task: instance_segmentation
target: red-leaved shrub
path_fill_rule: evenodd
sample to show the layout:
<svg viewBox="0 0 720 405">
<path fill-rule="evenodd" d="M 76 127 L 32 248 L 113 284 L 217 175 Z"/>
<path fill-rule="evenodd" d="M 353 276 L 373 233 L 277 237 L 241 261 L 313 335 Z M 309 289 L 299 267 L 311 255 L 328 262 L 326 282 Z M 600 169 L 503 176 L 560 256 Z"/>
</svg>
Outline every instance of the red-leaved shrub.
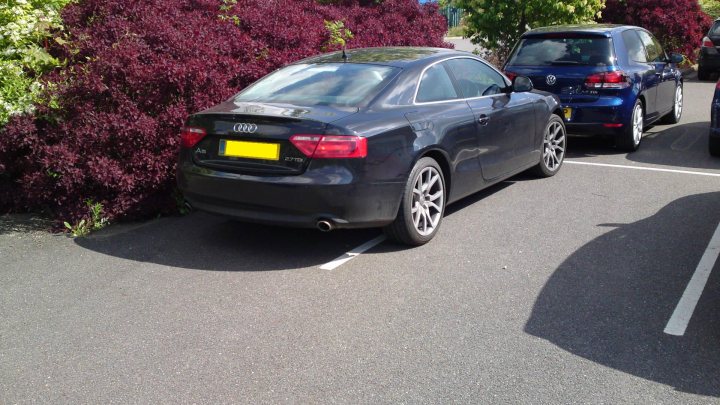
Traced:
<svg viewBox="0 0 720 405">
<path fill-rule="evenodd" d="M 58 108 L 39 106 L 34 117 L 15 117 L 0 133 L 0 211 L 45 211 L 59 220 L 75 221 L 88 215 L 86 200 L 103 203 L 105 216 L 112 220 L 139 218 L 175 211 L 174 174 L 179 129 L 188 115 L 218 103 L 269 72 L 290 62 L 319 53 L 328 46 L 329 36 L 323 21 L 342 20 L 354 35 L 347 47 L 404 45 L 447 46 L 442 39 L 447 25 L 434 4 L 419 5 L 417 0 L 385 0 L 381 3 L 347 0 L 329 4 L 320 4 L 314 0 L 240 0 L 228 11 L 220 7 L 233 2 L 216 0 L 84 0 L 72 4 L 63 11 L 63 18 L 69 41 L 51 51 L 69 61 L 64 69 L 48 76 L 49 96 Z"/>
<path fill-rule="evenodd" d="M 698 0 L 606 0 L 606 7 L 602 12 L 602 22 L 610 23 L 636 25 L 647 29 L 655 35 L 668 52 L 676 52 L 684 55 L 693 62 L 697 57 L 696 51 L 700 46 L 701 41 L 712 23 L 712 19 L 701 10 Z"/>
</svg>

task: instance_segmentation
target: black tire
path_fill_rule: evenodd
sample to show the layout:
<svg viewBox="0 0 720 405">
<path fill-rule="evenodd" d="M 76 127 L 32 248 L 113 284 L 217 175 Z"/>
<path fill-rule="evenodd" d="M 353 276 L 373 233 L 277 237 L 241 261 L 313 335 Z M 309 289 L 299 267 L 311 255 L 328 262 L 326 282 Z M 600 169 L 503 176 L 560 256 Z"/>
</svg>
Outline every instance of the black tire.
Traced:
<svg viewBox="0 0 720 405">
<path fill-rule="evenodd" d="M 396 219 L 389 225 L 384 228 L 384 232 L 390 239 L 403 244 L 414 246 L 420 246 L 430 241 L 436 234 L 440 227 L 445 210 L 447 194 L 443 172 L 437 162 L 429 157 L 424 157 L 417 162 L 411 171 L 404 190 L 400 207 Z M 427 173 L 434 177 L 427 177 L 430 187 L 419 193 L 416 185 L 423 182 Z M 437 221 L 429 231 L 427 225 L 432 225 L 433 220 Z M 423 228 L 421 221 L 425 223 L 425 233 L 418 228 Z M 413 208 L 416 208 L 416 218 L 413 218 Z M 427 206 L 428 202 L 436 206 L 439 210 L 431 206 Z M 442 193 L 435 199 L 427 198 Z M 427 216 L 423 215 L 423 211 L 428 212 Z M 439 200 L 440 204 L 434 204 Z M 414 219 L 418 219 L 417 225 Z M 435 179 L 436 174 L 439 178 Z"/>
<path fill-rule="evenodd" d="M 666 124 L 677 124 L 680 120 L 682 116 L 684 99 L 683 88 L 682 83 L 678 83 L 674 97 L 673 102 L 673 109 L 666 115 L 662 118 L 662 122 Z M 678 90 L 680 93 L 680 99 L 678 105 Z"/>
<path fill-rule="evenodd" d="M 720 157 L 720 138 L 710 137 L 709 136 L 708 148 L 710 155 L 718 157 Z"/>
<path fill-rule="evenodd" d="M 541 150 L 540 162 L 531 170 L 534 174 L 540 177 L 549 177 L 553 176 L 559 171 L 562 166 L 567 148 L 567 136 L 564 121 L 557 115 L 551 114 L 550 118 L 547 123 L 543 135 L 543 144 Z"/>
<path fill-rule="evenodd" d="M 710 80 L 710 72 L 705 68 L 701 65 L 699 65 L 698 68 L 698 80 L 702 81 L 706 81 Z"/>
<path fill-rule="evenodd" d="M 616 135 L 616 147 L 624 151 L 633 152 L 639 148 L 642 139 L 642 135 L 644 128 L 644 109 L 641 100 L 636 100 L 636 101 L 633 107 L 633 112 L 629 121 L 625 123 L 623 131 Z M 636 124 L 636 114 L 640 114 L 640 131 L 639 135 L 635 133 Z"/>
</svg>

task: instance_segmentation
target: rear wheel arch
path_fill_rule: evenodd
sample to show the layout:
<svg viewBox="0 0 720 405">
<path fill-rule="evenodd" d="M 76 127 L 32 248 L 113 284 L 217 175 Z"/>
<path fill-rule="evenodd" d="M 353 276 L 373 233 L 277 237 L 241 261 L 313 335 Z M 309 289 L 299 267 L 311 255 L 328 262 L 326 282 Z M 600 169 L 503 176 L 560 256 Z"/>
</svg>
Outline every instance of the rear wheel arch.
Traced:
<svg viewBox="0 0 720 405">
<path fill-rule="evenodd" d="M 437 162 L 440 167 L 445 183 L 445 188 L 446 198 L 448 198 L 450 194 L 452 182 L 452 176 L 448 156 L 442 149 L 430 147 L 430 148 L 418 154 L 412 162 L 405 177 L 405 181 L 411 174 L 413 169 L 419 160 L 425 157 L 431 158 Z M 398 209 L 401 209 L 402 199 L 400 197 L 398 204 Z"/>
<path fill-rule="evenodd" d="M 441 168 L 442 172 L 445 182 L 445 186 L 446 198 L 450 195 L 452 183 L 452 178 L 449 160 L 444 152 L 438 149 L 431 149 L 421 154 L 416 160 L 413 165 L 418 161 L 424 157 L 429 157 L 435 160 Z"/>
<path fill-rule="evenodd" d="M 445 159 L 441 155 L 434 155 L 431 151 L 420 156 L 413 166 L 409 174 L 403 191 L 399 209 L 394 221 L 387 225 L 383 230 L 389 239 L 406 245 L 417 246 L 427 243 L 434 237 L 440 227 L 447 203 L 447 183 L 444 179 L 443 169 L 439 163 Z"/>
<path fill-rule="evenodd" d="M 648 105 L 646 103 L 645 96 L 641 94 L 641 95 L 638 96 L 638 100 L 640 100 L 642 106 L 644 118 L 645 117 L 647 116 L 646 106 Z"/>
</svg>

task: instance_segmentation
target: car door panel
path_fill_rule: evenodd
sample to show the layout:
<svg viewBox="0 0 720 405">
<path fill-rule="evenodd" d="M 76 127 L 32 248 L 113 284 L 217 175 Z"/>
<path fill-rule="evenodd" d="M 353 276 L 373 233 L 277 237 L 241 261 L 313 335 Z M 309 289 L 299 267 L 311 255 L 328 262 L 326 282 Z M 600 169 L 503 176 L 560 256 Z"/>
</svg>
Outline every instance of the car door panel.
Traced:
<svg viewBox="0 0 720 405">
<path fill-rule="evenodd" d="M 625 47 L 628 53 L 627 56 L 630 67 L 628 73 L 638 75 L 641 84 L 639 93 L 645 98 L 645 114 L 646 120 L 652 120 L 657 114 L 657 108 L 656 103 L 659 80 L 659 78 L 656 74 L 655 66 L 649 63 L 647 51 L 639 33 L 643 32 L 635 29 L 630 29 L 622 32 L 622 36 Z"/>
<path fill-rule="evenodd" d="M 475 119 L 472 111 L 462 97 L 447 66 L 442 61 L 427 68 L 423 73 L 416 92 L 414 103 L 416 110 L 405 114 L 405 115 L 417 137 L 412 148 L 419 153 L 439 145 L 448 155 L 452 179 L 452 185 L 449 198 L 451 200 L 467 195 L 482 188 L 482 170 L 477 158 L 478 152 Z"/>
<path fill-rule="evenodd" d="M 528 160 L 532 152 L 535 127 L 534 107 L 530 98 L 519 93 L 511 93 L 503 76 L 485 63 L 473 58 L 457 58 L 445 62 L 457 85 L 461 94 L 467 99 L 467 103 L 474 114 L 480 163 L 483 177 L 486 181 L 493 181 L 522 167 Z"/>
<path fill-rule="evenodd" d="M 535 113 L 531 98 L 521 93 L 512 93 L 489 96 L 467 101 L 474 114 L 476 121 L 480 163 L 485 180 L 491 181 L 515 171 L 525 165 L 532 155 L 535 135 Z"/>
<path fill-rule="evenodd" d="M 658 114 L 657 97 L 660 79 L 656 72 L 654 65 L 648 64 L 643 68 L 642 68 L 640 73 L 642 77 L 643 89 L 644 89 L 642 93 L 644 95 L 645 103 L 645 118 L 647 121 L 655 119 Z"/>
<path fill-rule="evenodd" d="M 648 113 L 647 118 L 652 120 L 666 113 L 672 108 L 675 88 L 674 70 L 660 44 L 654 36 L 645 30 L 636 30 L 646 50 L 648 63 L 652 66 L 654 73 L 654 77 L 653 81 L 657 89 L 655 97 L 655 107 L 652 114 Z"/>
<path fill-rule="evenodd" d="M 656 70 L 656 74 L 658 77 L 659 83 L 656 101 L 658 111 L 663 115 L 673 109 L 676 84 L 676 70 L 672 64 L 665 62 L 655 63 Z"/>
</svg>

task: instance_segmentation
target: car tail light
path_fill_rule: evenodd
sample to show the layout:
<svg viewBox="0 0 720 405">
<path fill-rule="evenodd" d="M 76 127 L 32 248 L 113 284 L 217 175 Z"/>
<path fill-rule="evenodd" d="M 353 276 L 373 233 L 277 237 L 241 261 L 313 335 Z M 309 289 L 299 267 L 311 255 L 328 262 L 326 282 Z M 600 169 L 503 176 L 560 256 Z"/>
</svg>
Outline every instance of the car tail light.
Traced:
<svg viewBox="0 0 720 405">
<path fill-rule="evenodd" d="M 290 142 L 307 157 L 314 158 L 338 159 L 341 158 L 363 158 L 367 156 L 367 138 L 357 136 L 335 135 L 310 135 L 300 134 L 291 136 Z"/>
<path fill-rule="evenodd" d="M 716 85 L 716 90 L 720 90 L 720 79 L 719 79 Z"/>
<path fill-rule="evenodd" d="M 630 86 L 630 81 L 623 71 L 612 71 L 608 72 L 603 72 L 590 75 L 585 80 L 585 87 L 592 89 L 622 89 Z"/>
<path fill-rule="evenodd" d="M 709 37 L 704 37 L 702 41 L 702 47 L 715 47 L 714 43 L 712 41 Z"/>
<path fill-rule="evenodd" d="M 510 71 L 505 71 L 504 74 L 509 78 L 511 82 L 515 79 L 514 78 L 518 76 L 518 74 Z"/>
<path fill-rule="evenodd" d="M 193 147 L 204 138 L 207 134 L 206 130 L 202 128 L 190 127 L 183 127 L 181 131 L 181 146 L 187 148 L 191 148 Z"/>
</svg>

